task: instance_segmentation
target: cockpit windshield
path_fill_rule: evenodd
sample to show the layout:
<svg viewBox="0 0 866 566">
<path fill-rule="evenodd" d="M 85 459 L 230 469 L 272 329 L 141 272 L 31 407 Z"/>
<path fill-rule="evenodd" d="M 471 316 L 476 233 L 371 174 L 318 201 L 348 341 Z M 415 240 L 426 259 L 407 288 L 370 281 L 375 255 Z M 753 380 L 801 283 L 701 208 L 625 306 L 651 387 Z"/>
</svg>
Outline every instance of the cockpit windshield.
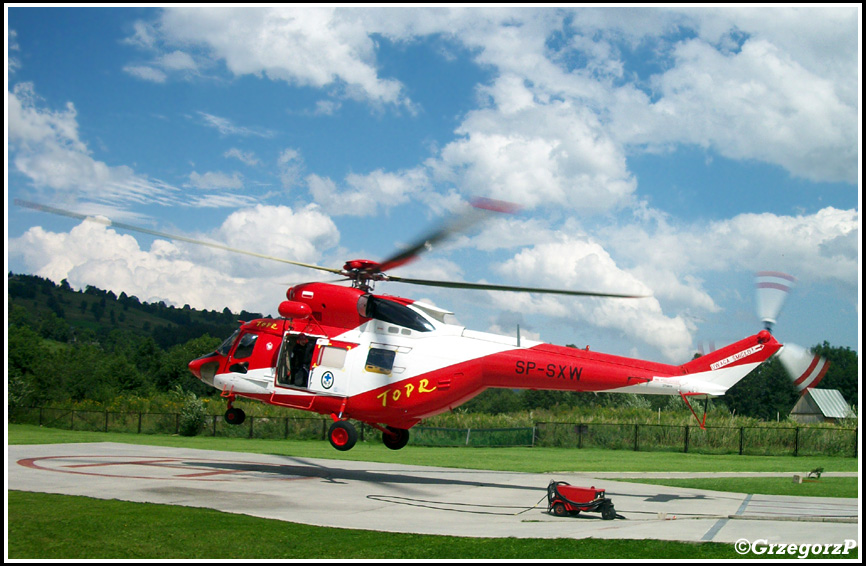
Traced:
<svg viewBox="0 0 866 566">
<path fill-rule="evenodd" d="M 219 355 L 228 356 L 232 346 L 234 343 L 240 331 L 241 330 L 237 330 L 218 347 L 216 351 Z"/>
</svg>

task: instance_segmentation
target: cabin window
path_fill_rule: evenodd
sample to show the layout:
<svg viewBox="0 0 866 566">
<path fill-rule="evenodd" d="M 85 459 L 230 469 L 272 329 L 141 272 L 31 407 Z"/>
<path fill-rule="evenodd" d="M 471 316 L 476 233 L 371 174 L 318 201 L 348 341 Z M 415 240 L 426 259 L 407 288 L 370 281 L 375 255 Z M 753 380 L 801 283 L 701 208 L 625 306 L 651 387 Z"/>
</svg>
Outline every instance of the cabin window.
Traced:
<svg viewBox="0 0 866 566">
<path fill-rule="evenodd" d="M 336 369 L 341 369 L 344 365 L 347 353 L 347 349 L 343 348 L 326 346 L 321 348 L 320 360 L 318 365 Z"/>
<path fill-rule="evenodd" d="M 377 348 L 370 348 L 365 366 L 366 371 L 375 373 L 390 374 L 393 368 L 396 351 Z"/>
</svg>

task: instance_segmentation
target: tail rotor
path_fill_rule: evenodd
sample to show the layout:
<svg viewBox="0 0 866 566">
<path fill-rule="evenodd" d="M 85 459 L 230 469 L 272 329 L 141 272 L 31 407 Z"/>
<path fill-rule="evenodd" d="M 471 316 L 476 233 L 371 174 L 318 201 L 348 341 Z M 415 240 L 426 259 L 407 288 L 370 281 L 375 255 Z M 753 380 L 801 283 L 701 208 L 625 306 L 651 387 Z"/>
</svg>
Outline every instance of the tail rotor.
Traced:
<svg viewBox="0 0 866 566">
<path fill-rule="evenodd" d="M 784 273 L 773 271 L 764 271 L 756 273 L 756 305 L 759 317 L 767 330 L 772 331 L 786 299 L 796 281 L 794 277 Z M 785 344 L 783 348 L 778 352 L 777 356 L 800 394 L 804 393 L 808 389 L 815 387 L 823 378 L 829 367 L 829 362 L 823 357 L 795 344 Z"/>
<path fill-rule="evenodd" d="M 792 289 L 796 281 L 794 277 L 781 272 L 771 271 L 756 272 L 756 306 L 758 314 L 765 328 L 771 332 L 774 325 L 788 295 Z"/>
</svg>

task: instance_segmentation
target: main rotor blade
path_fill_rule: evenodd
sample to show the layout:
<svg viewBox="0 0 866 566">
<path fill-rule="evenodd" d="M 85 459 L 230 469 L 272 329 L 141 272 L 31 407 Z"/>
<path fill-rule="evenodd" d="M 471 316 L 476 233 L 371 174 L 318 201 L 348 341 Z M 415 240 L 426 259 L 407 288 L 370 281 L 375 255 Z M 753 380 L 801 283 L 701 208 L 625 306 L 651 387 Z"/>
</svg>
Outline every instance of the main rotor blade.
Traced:
<svg viewBox="0 0 866 566">
<path fill-rule="evenodd" d="M 492 213 L 513 213 L 518 207 L 511 203 L 491 199 L 479 198 L 472 201 L 471 208 L 445 221 L 443 225 L 427 234 L 405 249 L 380 262 L 377 268 L 379 273 L 383 273 L 410 262 L 423 252 L 432 250 L 433 246 L 453 236 L 466 231 L 486 218 Z"/>
<path fill-rule="evenodd" d="M 208 242 L 174 234 L 167 233 L 117 221 L 113 221 L 105 217 L 99 216 L 90 216 L 23 200 L 15 199 L 15 204 L 21 206 L 44 212 L 76 219 L 89 221 L 130 231 L 138 232 L 166 239 L 185 242 L 231 252 L 317 270 L 338 274 L 342 274 L 342 270 L 289 260 L 246 250 L 235 248 L 212 242 Z"/>
<path fill-rule="evenodd" d="M 390 281 L 412 284 L 428 286 L 460 289 L 523 292 L 545 294 L 555 294 L 571 296 L 584 296 L 614 298 L 647 298 L 652 295 L 621 294 L 554 289 L 501 285 L 442 281 L 418 279 L 393 276 L 388 276 L 385 280 Z"/>
</svg>

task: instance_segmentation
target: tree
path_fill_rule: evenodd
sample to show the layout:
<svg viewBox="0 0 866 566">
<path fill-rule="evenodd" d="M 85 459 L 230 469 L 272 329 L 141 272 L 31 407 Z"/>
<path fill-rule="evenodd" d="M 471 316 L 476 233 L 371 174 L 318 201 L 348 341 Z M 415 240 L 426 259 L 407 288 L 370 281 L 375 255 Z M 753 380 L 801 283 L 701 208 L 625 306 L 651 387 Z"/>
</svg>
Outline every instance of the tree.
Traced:
<svg viewBox="0 0 866 566">
<path fill-rule="evenodd" d="M 778 416 L 786 419 L 798 398 L 798 394 L 790 378 L 777 357 L 773 357 L 757 368 L 728 390 L 724 397 L 724 402 L 730 410 L 735 411 L 737 415 L 748 416 L 764 420 L 776 420 Z"/>
<path fill-rule="evenodd" d="M 169 349 L 163 358 L 156 377 L 156 384 L 159 389 L 166 391 L 180 387 L 201 395 L 208 395 L 212 393 L 213 389 L 197 380 L 190 372 L 188 366 L 190 361 L 215 350 L 220 344 L 220 339 L 205 335 Z"/>
<path fill-rule="evenodd" d="M 827 359 L 830 363 L 829 369 L 818 386 L 822 389 L 838 389 L 849 404 L 856 404 L 858 400 L 858 377 L 859 373 L 857 352 L 853 351 L 848 347 L 832 347 L 826 341 L 814 347 L 813 351 Z"/>
</svg>

